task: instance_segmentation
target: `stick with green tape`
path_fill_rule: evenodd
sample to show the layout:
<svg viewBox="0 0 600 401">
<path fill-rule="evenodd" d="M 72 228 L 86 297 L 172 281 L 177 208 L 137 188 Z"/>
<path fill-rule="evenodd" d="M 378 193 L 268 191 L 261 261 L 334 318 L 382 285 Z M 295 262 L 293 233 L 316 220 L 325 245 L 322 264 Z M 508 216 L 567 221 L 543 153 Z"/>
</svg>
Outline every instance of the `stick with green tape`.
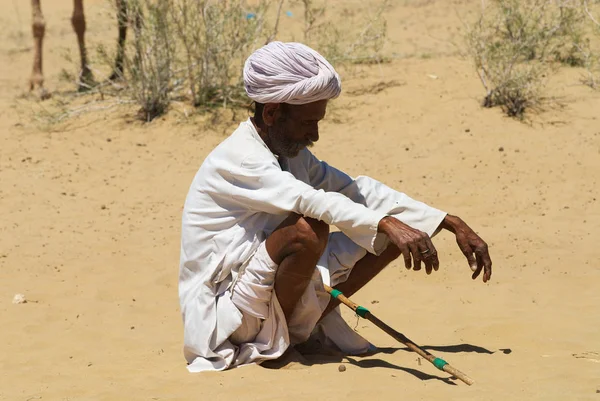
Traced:
<svg viewBox="0 0 600 401">
<path fill-rule="evenodd" d="M 411 350 L 415 352 L 425 359 L 432 363 L 436 367 L 456 377 L 468 385 L 472 385 L 475 381 L 465 374 L 450 365 L 442 359 L 436 357 L 427 351 L 425 351 L 401 333 L 398 332 L 380 320 L 375 316 L 366 308 L 356 304 L 346 297 L 340 291 L 325 285 L 325 289 L 331 296 L 350 308 L 355 311 L 357 315 L 370 321 L 389 335 L 405 345 Z"/>
</svg>

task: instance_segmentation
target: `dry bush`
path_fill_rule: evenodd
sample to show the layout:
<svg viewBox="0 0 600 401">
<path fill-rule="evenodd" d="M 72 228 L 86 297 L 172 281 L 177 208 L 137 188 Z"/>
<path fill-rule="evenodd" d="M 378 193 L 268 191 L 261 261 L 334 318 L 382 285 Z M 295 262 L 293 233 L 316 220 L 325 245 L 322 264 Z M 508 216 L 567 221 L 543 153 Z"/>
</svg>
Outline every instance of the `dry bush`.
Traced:
<svg viewBox="0 0 600 401">
<path fill-rule="evenodd" d="M 187 84 L 194 106 L 239 105 L 244 97 L 241 72 L 246 59 L 254 49 L 266 43 L 270 30 L 266 20 L 266 15 L 273 2 L 264 0 L 251 7 L 240 1 L 180 0 L 175 2 L 170 14 L 175 26 L 174 36 L 182 43 L 184 51 L 179 62 L 186 74 L 182 79 Z"/>
<path fill-rule="evenodd" d="M 113 50 L 100 43 L 97 47 L 95 60 L 104 66 L 103 70 L 111 72 L 112 85 L 102 84 L 94 91 L 135 100 L 140 107 L 139 116 L 142 120 L 149 121 L 166 112 L 172 100 L 182 100 L 202 108 L 212 108 L 216 106 L 238 106 L 248 104 L 242 82 L 242 64 L 253 50 L 265 44 L 274 31 L 266 20 L 267 13 L 274 0 L 261 0 L 251 5 L 239 0 L 127 0 L 126 19 L 133 35 L 129 34 L 124 50 L 118 49 Z M 115 57 L 120 53 L 124 61 L 124 70 L 122 74 L 113 69 Z"/>
<path fill-rule="evenodd" d="M 302 6 L 304 12 L 301 18 L 304 42 L 322 52 L 333 64 L 379 62 L 383 61 L 382 50 L 386 35 L 384 12 L 388 6 L 388 0 L 383 0 L 381 5 L 367 14 L 359 14 L 352 25 L 333 23 L 327 12 L 327 3 L 313 0 L 167 0 L 129 0 L 126 17 L 133 32 L 128 38 L 124 54 L 125 71 L 118 84 L 101 87 L 102 94 L 118 89 L 118 95 L 134 99 L 140 106 L 140 117 L 147 122 L 165 112 L 172 100 L 186 101 L 203 110 L 213 110 L 217 107 L 243 107 L 249 103 L 244 91 L 242 78 L 243 64 L 251 52 L 272 40 L 284 40 L 290 38 L 290 32 L 280 32 L 280 21 L 284 7 Z M 95 57 L 111 72 L 118 49 L 112 51 L 98 45 Z"/>
<path fill-rule="evenodd" d="M 132 16 L 134 36 L 130 43 L 133 51 L 125 59 L 125 67 L 130 76 L 128 83 L 134 97 L 140 106 L 140 117 L 144 120 L 149 121 L 162 114 L 167 110 L 169 103 L 169 93 L 171 89 L 171 80 L 173 76 L 173 59 L 176 53 L 176 41 L 172 40 L 173 27 L 172 22 L 168 17 L 171 1 L 163 0 L 155 2 L 147 0 L 134 0 L 129 3 Z"/>
<path fill-rule="evenodd" d="M 305 0 L 294 0 L 302 6 L 304 21 L 303 37 L 304 42 L 316 48 L 334 65 L 361 64 L 374 64 L 389 61 L 383 54 L 383 49 L 387 39 L 387 22 L 385 18 L 385 13 L 390 7 L 390 0 L 382 0 L 375 7 L 371 6 L 356 13 L 351 13 L 345 10 L 339 20 L 328 15 L 327 1 Z"/>
<path fill-rule="evenodd" d="M 477 22 L 468 28 L 466 39 L 468 52 L 474 63 L 486 92 L 483 104 L 486 107 L 500 106 L 510 116 L 522 118 L 526 110 L 540 107 L 544 101 L 543 88 L 548 77 L 555 71 L 559 64 L 582 65 L 586 64 L 585 51 L 586 36 L 584 27 L 585 17 L 583 3 L 579 0 L 493 0 L 486 4 L 483 0 L 481 14 Z"/>
<path fill-rule="evenodd" d="M 589 85 L 592 89 L 596 89 L 600 88 L 600 6 L 600 1 L 597 0 L 593 2 L 587 0 L 583 0 L 583 5 L 585 13 L 591 26 L 591 29 L 593 33 L 593 45 L 581 49 L 585 60 L 584 66 L 586 70 L 586 73 L 582 80 L 584 84 Z"/>
</svg>

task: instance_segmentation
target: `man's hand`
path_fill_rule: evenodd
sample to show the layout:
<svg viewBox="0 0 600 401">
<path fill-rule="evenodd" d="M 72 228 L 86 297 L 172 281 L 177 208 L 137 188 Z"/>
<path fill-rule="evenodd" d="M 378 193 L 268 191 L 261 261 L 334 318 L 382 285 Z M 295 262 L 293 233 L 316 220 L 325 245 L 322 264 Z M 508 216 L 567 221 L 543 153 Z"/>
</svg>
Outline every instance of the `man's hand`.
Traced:
<svg viewBox="0 0 600 401">
<path fill-rule="evenodd" d="M 419 230 L 413 228 L 392 217 L 388 216 L 383 218 L 379 223 L 378 227 L 378 231 L 386 234 L 390 240 L 399 250 L 403 256 L 406 268 L 409 269 L 414 265 L 414 270 L 421 270 L 421 262 L 424 262 L 427 274 L 431 274 L 432 270 L 438 270 L 439 266 L 439 262 L 436 249 L 433 244 L 428 234 Z"/>
<path fill-rule="evenodd" d="M 487 244 L 463 221 L 459 217 L 455 216 L 447 215 L 439 227 L 452 231 L 456 236 L 456 240 L 459 247 L 467 259 L 473 273 L 472 278 L 476 279 L 483 270 L 483 281 L 486 282 L 491 279 L 492 269 L 492 262 L 489 253 Z"/>
</svg>

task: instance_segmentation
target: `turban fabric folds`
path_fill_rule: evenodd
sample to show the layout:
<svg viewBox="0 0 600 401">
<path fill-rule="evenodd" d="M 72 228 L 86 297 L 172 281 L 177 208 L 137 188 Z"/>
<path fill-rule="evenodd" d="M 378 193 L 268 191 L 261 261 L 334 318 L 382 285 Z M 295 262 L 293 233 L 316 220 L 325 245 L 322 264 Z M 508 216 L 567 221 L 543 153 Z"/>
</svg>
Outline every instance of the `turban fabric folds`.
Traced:
<svg viewBox="0 0 600 401">
<path fill-rule="evenodd" d="M 274 41 L 253 52 L 245 62 L 243 74 L 244 84 L 246 92 L 251 99 L 259 103 L 285 103 L 297 105 L 315 102 L 321 100 L 337 98 L 341 91 L 341 79 L 330 63 L 319 53 L 307 46 L 300 43 L 286 43 Z"/>
</svg>

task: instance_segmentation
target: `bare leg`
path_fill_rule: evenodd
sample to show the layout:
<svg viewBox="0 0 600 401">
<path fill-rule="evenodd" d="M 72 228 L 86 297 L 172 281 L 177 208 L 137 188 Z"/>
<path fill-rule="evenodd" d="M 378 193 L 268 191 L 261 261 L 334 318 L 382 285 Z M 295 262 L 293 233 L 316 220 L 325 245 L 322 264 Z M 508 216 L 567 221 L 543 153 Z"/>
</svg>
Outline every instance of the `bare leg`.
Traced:
<svg viewBox="0 0 600 401">
<path fill-rule="evenodd" d="M 36 87 L 39 88 L 39 94 L 41 99 L 45 99 L 50 96 L 43 86 L 44 80 L 42 65 L 43 59 L 43 42 L 46 24 L 41 9 L 40 0 L 32 0 L 32 29 L 34 40 L 34 60 L 32 74 L 30 80 L 30 91 L 33 91 Z"/>
<path fill-rule="evenodd" d="M 85 46 L 85 36 L 86 24 L 83 6 L 83 0 L 74 0 L 74 7 L 71 20 L 73 28 L 77 36 L 77 39 L 80 52 L 81 67 L 79 77 L 79 90 L 82 91 L 88 90 L 94 83 L 92 72 L 88 67 L 87 54 Z"/>
<path fill-rule="evenodd" d="M 127 0 L 116 0 L 118 27 L 118 40 L 117 53 L 113 71 L 108 80 L 116 80 L 122 78 L 124 70 L 123 66 L 124 58 L 124 49 L 127 31 L 127 24 L 128 20 L 127 13 Z"/>
<path fill-rule="evenodd" d="M 310 282 L 317 263 L 326 246 L 330 229 L 327 224 L 316 220 L 292 214 L 270 235 L 266 242 L 266 248 L 271 258 L 278 265 L 274 286 L 280 305 L 288 321 L 296 305 Z"/>
<path fill-rule="evenodd" d="M 382 254 L 378 256 L 369 253 L 356 263 L 346 281 L 335 286 L 338 290 L 348 297 L 352 295 L 365 285 L 379 273 L 389 264 L 400 256 L 400 250 L 395 246 L 390 244 Z M 339 305 L 339 301 L 335 299 L 331 299 L 326 309 L 323 313 L 321 319 L 325 316 L 332 310 Z"/>
</svg>

